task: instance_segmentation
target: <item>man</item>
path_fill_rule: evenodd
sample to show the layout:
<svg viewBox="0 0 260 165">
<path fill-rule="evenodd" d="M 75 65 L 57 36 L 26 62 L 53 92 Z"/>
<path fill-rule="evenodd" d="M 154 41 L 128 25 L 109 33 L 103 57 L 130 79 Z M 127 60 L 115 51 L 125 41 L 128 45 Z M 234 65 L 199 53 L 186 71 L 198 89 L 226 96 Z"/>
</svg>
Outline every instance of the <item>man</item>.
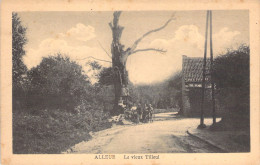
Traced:
<svg viewBox="0 0 260 165">
<path fill-rule="evenodd" d="M 148 107 L 145 103 L 143 113 L 142 117 L 143 121 L 143 122 L 147 122 L 148 118 Z"/>
<path fill-rule="evenodd" d="M 148 112 L 149 116 L 148 114 L 149 118 L 149 121 L 152 122 L 153 122 L 153 108 L 151 104 L 149 104 L 148 108 Z"/>
<path fill-rule="evenodd" d="M 132 117 L 132 121 L 136 123 L 137 123 L 140 121 L 136 119 L 138 118 L 137 106 L 134 105 L 131 109 Z"/>
<path fill-rule="evenodd" d="M 142 108 L 140 102 L 137 106 L 137 123 L 141 122 L 140 121 L 141 116 L 142 112 Z"/>
</svg>

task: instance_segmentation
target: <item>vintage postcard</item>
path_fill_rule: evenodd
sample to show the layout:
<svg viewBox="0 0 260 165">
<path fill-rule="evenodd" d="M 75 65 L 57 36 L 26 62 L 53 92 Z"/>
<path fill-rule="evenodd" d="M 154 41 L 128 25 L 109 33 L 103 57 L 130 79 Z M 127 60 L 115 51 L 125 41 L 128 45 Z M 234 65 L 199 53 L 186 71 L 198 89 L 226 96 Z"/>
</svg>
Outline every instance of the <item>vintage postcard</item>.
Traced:
<svg viewBox="0 0 260 165">
<path fill-rule="evenodd" d="M 259 164 L 259 22 L 260 1 L 234 0 L 229 2 L 204 0 L 199 2 L 190 0 L 138 1 L 101 0 L 97 1 L 70 0 L 36 1 L 31 0 L 17 1 L 11 0 L 1 2 L 1 161 L 2 165 L 22 164 L 167 164 Z"/>
</svg>

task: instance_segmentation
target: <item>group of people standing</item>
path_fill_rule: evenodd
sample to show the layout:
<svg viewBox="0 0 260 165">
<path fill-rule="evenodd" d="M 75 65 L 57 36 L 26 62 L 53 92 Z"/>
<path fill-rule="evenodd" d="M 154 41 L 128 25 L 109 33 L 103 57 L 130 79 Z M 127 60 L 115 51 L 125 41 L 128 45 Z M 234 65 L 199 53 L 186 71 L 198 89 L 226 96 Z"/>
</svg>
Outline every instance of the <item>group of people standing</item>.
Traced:
<svg viewBox="0 0 260 165">
<path fill-rule="evenodd" d="M 142 122 L 144 123 L 149 122 L 153 122 L 153 108 L 151 104 L 144 104 L 144 105 L 143 107 L 140 103 L 138 104 L 136 105 L 138 106 L 133 106 L 131 109 L 131 110 L 133 114 L 133 120 L 134 118 L 136 123 Z"/>
<path fill-rule="evenodd" d="M 153 122 L 153 118 L 154 110 L 151 104 L 140 104 L 142 103 L 134 104 L 136 103 L 131 104 L 131 103 L 126 106 L 123 101 L 124 100 L 120 100 L 118 104 L 119 110 L 118 108 L 119 114 L 124 114 L 124 118 L 132 121 L 136 123 L 142 122 L 145 123 L 149 122 Z"/>
</svg>

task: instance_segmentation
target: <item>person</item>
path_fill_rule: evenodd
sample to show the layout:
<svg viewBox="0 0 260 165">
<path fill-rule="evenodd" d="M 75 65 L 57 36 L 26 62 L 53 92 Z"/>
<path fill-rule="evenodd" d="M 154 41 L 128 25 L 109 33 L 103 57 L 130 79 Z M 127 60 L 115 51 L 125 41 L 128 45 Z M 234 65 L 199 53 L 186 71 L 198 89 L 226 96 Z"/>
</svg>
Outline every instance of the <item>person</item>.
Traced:
<svg viewBox="0 0 260 165">
<path fill-rule="evenodd" d="M 146 104 L 144 106 L 142 118 L 143 122 L 147 122 L 148 116 L 148 108 Z"/>
<path fill-rule="evenodd" d="M 148 114 L 149 118 L 149 121 L 152 122 L 153 122 L 153 108 L 151 104 L 149 104 L 148 108 L 148 112 L 149 116 Z"/>
<path fill-rule="evenodd" d="M 137 106 L 137 121 L 139 124 L 141 116 L 142 112 L 142 108 L 140 102 Z"/>
<path fill-rule="evenodd" d="M 131 109 L 132 115 L 132 121 L 136 123 L 138 123 L 137 116 L 138 118 L 137 108 L 138 107 L 134 105 Z"/>
<path fill-rule="evenodd" d="M 131 110 L 134 105 L 134 103 L 129 101 L 125 109 L 124 116 L 125 114 L 125 118 L 131 120 L 132 116 L 132 110 Z"/>
</svg>

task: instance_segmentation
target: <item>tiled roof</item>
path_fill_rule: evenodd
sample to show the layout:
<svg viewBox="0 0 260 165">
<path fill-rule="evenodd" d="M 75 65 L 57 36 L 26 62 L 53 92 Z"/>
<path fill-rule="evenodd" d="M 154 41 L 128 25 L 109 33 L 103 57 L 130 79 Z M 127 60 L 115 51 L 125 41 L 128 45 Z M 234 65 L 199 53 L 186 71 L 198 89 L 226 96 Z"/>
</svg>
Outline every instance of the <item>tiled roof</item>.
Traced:
<svg viewBox="0 0 260 165">
<path fill-rule="evenodd" d="M 184 79 L 186 83 L 197 82 L 197 83 L 201 83 L 203 78 L 202 73 L 203 75 L 203 58 L 201 57 L 188 57 L 184 55 L 183 56 L 183 61 L 182 70 Z M 205 77 L 206 82 L 209 81 L 210 65 L 210 60 L 208 57 L 206 60 L 206 79 Z"/>
</svg>

